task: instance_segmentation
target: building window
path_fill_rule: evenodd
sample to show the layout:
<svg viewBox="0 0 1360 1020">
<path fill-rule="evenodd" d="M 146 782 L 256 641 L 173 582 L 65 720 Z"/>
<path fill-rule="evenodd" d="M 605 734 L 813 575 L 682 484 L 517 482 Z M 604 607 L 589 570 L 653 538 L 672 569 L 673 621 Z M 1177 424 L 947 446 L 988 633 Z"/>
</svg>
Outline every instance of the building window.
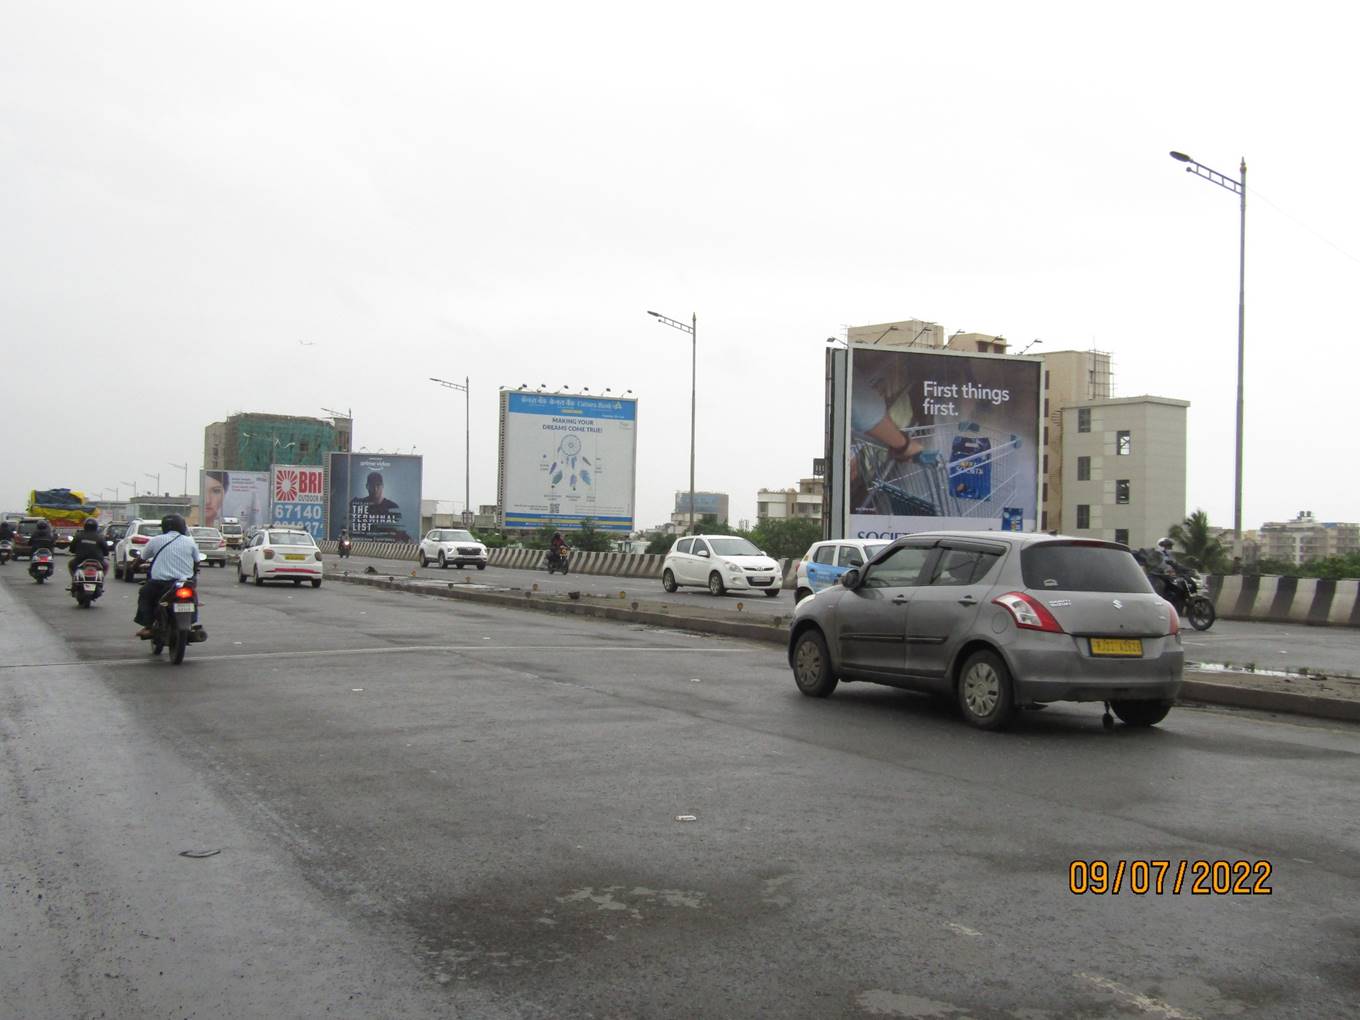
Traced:
<svg viewBox="0 0 1360 1020">
<path fill-rule="evenodd" d="M 1126 479 L 1121 479 L 1116 481 L 1115 486 L 1115 502 L 1118 504 L 1128 504 L 1130 501 L 1130 480 Z"/>
<path fill-rule="evenodd" d="M 1045 396 L 1043 403 L 1043 415 L 1046 419 L 1049 414 L 1049 399 Z"/>
<path fill-rule="evenodd" d="M 1090 526 L 1090 506 L 1086 504 L 1078 504 L 1076 507 L 1076 528 L 1079 530 L 1087 530 Z"/>
<path fill-rule="evenodd" d="M 1046 392 L 1050 388 L 1050 374 L 1049 370 L 1045 370 L 1044 375 L 1044 380 L 1043 385 Z"/>
<path fill-rule="evenodd" d="M 1116 433 L 1116 454 L 1120 456 L 1127 456 L 1131 454 L 1131 432 L 1126 430 L 1121 430 Z"/>
<path fill-rule="evenodd" d="M 1048 457 L 1046 453 L 1043 456 L 1041 469 L 1044 474 L 1047 474 L 1048 470 Z"/>
<path fill-rule="evenodd" d="M 1048 510 L 1043 510 L 1041 517 L 1041 530 L 1046 531 L 1048 530 Z"/>
<path fill-rule="evenodd" d="M 1049 443 L 1049 426 L 1046 424 L 1043 429 L 1043 437 L 1042 444 L 1046 447 Z"/>
<path fill-rule="evenodd" d="M 1090 408 L 1079 408 L 1077 412 L 1078 430 L 1079 433 L 1089 433 L 1091 430 L 1091 412 Z"/>
<path fill-rule="evenodd" d="M 1047 503 L 1048 497 L 1048 483 L 1044 482 L 1042 486 L 1042 501 Z"/>
<path fill-rule="evenodd" d="M 1115 542 L 1127 546 L 1129 545 L 1129 529 L 1115 529 Z"/>
<path fill-rule="evenodd" d="M 1077 481 L 1089 481 L 1091 476 L 1091 458 L 1088 456 L 1079 456 L 1077 459 Z"/>
</svg>

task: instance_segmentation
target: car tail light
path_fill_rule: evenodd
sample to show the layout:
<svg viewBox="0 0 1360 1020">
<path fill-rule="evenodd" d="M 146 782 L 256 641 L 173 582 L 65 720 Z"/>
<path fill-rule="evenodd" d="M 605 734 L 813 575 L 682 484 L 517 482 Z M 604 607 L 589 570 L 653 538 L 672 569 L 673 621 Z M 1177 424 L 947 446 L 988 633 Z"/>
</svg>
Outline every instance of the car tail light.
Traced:
<svg viewBox="0 0 1360 1020">
<path fill-rule="evenodd" d="M 1174 636 L 1178 635 L 1180 629 L 1179 618 L 1176 608 L 1168 603 L 1169 615 L 1169 625 L 1168 636 Z"/>
<path fill-rule="evenodd" d="M 148 543 L 150 540 L 147 536 L 141 535 L 134 535 L 131 539 L 132 544 L 140 545 Z"/>
<path fill-rule="evenodd" d="M 996 597 L 991 601 L 1008 609 L 1018 628 L 1063 634 L 1063 630 L 1051 613 L 1040 602 L 1021 592 L 1011 592 Z"/>
<path fill-rule="evenodd" d="M 224 548 L 226 544 L 225 538 L 221 538 L 217 544 L 217 548 Z"/>
<path fill-rule="evenodd" d="M 194 589 L 187 586 L 183 586 L 176 589 L 174 593 L 175 598 L 180 601 L 191 601 L 194 597 Z"/>
<path fill-rule="evenodd" d="M 263 549 L 263 558 L 267 560 L 272 560 L 274 557 L 274 550 L 269 548 Z"/>
<path fill-rule="evenodd" d="M 318 561 L 322 561 L 322 554 L 320 550 L 317 550 L 314 555 L 315 559 Z"/>
</svg>

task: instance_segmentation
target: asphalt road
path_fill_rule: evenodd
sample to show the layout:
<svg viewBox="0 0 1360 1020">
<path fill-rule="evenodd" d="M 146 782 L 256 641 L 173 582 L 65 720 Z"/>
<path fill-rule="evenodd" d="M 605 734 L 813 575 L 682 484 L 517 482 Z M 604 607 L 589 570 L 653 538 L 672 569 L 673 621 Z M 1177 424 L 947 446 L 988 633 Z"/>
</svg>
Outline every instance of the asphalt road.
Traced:
<svg viewBox="0 0 1360 1020">
<path fill-rule="evenodd" d="M 94 609 L 81 612 L 61 589 L 0 568 L 0 870 L 0 1017 L 633 1017 L 1186 1018 L 1347 1016 L 1360 993 L 1360 817 L 1355 810 L 1360 734 L 1354 727 L 1180 708 L 1158 729 L 1102 731 L 1097 707 L 1068 706 L 1027 715 L 1011 734 L 976 733 L 927 700 L 883 688 L 846 686 L 825 702 L 798 696 L 777 648 L 330 584 L 321 589 L 238 586 L 224 570 L 204 574 L 204 623 L 212 637 L 174 668 L 131 639 L 130 589 L 116 584 Z M 1271 896 L 1071 894 L 1071 860 L 1269 860 Z"/>
<path fill-rule="evenodd" d="M 1251 666 L 1259 670 L 1330 672 L 1360 677 L 1360 632 L 1355 629 L 1218 620 L 1208 632 L 1197 632 L 1185 625 L 1182 638 L 1189 662 Z M 414 562 L 358 557 L 343 561 L 328 556 L 330 565 L 362 572 L 368 565 L 384 573 L 459 581 L 463 580 L 496 588 L 528 589 L 536 583 L 543 592 L 563 593 L 577 589 L 585 594 L 616 596 L 626 590 L 629 599 L 644 599 L 682 608 L 691 607 L 705 611 L 721 610 L 764 617 L 791 615 L 794 605 L 790 590 L 773 599 L 758 593 L 739 593 L 716 598 L 701 588 L 683 588 L 673 594 L 664 593 L 659 580 L 573 574 L 564 576 L 540 570 L 512 570 L 489 566 L 486 570 L 421 568 Z"/>
</svg>

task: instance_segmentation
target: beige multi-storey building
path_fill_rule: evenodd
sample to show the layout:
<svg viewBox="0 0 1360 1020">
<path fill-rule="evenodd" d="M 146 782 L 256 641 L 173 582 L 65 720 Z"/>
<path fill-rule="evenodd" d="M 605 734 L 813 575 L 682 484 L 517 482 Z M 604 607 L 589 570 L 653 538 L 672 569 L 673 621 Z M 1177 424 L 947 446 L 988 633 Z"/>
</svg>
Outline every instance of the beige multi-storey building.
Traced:
<svg viewBox="0 0 1360 1020">
<path fill-rule="evenodd" d="M 1063 409 L 1086 402 L 1108 400 L 1111 396 L 1111 358 L 1108 353 L 1094 350 L 1062 350 L 1041 354 L 1044 363 L 1042 404 L 1043 424 L 1042 433 L 1040 530 L 1064 530 L 1072 526 L 1063 516 Z"/>
<path fill-rule="evenodd" d="M 757 493 L 757 520 L 793 518 L 821 522 L 823 510 L 824 481 L 821 477 L 800 478 L 798 488 L 778 489 L 774 490 L 760 489 Z"/>
<path fill-rule="evenodd" d="M 1293 520 L 1285 522 L 1266 522 L 1259 530 L 1260 554 L 1262 558 L 1285 561 L 1298 565 L 1314 560 L 1360 552 L 1360 523 L 1322 522 L 1317 520 L 1311 511 L 1300 511 Z"/>
<path fill-rule="evenodd" d="M 1062 409 L 1062 531 L 1067 534 L 1110 540 L 1134 547 L 1149 547 L 1186 516 L 1186 420 L 1189 401 L 1146 395 L 1086 402 Z"/>
</svg>

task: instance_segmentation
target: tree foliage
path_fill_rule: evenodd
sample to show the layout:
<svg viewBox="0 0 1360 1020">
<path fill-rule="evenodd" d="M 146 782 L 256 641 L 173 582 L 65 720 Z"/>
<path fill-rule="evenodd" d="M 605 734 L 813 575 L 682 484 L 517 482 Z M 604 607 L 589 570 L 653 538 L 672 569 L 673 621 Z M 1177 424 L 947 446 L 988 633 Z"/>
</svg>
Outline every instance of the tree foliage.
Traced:
<svg viewBox="0 0 1360 1020">
<path fill-rule="evenodd" d="M 1210 534 L 1210 523 L 1206 512 L 1201 509 L 1197 509 L 1181 523 L 1174 525 L 1168 530 L 1168 535 L 1179 548 L 1177 558 L 1189 566 L 1208 573 L 1221 574 L 1229 572 L 1231 568 L 1231 559 L 1227 550 L 1219 539 Z"/>
<path fill-rule="evenodd" d="M 1254 574 L 1320 578 L 1337 580 L 1360 578 L 1360 553 L 1350 553 L 1343 556 L 1336 556 L 1312 560 L 1302 565 L 1297 565 L 1287 561 L 1263 558 L 1257 561 L 1248 571 Z"/>
<path fill-rule="evenodd" d="M 809 547 L 822 538 L 822 527 L 820 522 L 795 518 L 768 518 L 759 522 L 749 535 L 750 540 L 770 556 L 776 559 L 792 559 L 802 557 Z"/>
</svg>

